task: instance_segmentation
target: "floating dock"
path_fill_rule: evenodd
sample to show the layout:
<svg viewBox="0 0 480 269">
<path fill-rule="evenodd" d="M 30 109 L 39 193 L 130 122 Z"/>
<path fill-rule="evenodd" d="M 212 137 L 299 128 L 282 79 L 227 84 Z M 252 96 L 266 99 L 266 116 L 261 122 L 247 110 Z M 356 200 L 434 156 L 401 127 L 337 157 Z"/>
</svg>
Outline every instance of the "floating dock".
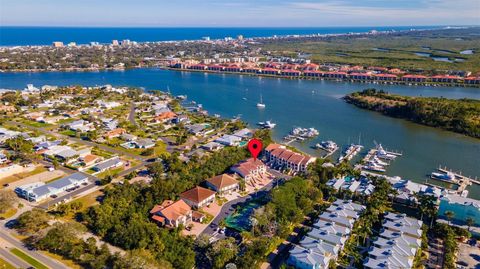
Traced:
<svg viewBox="0 0 480 269">
<path fill-rule="evenodd" d="M 444 181 L 455 184 L 459 186 L 457 190 L 456 191 L 460 194 L 461 194 L 465 191 L 467 187 L 473 184 L 475 184 L 480 185 L 480 180 L 476 178 L 472 178 L 462 175 L 461 172 L 455 172 L 451 169 L 447 169 L 447 167 L 443 167 L 443 169 L 440 165 L 437 169 L 439 171 L 446 174 L 448 173 L 453 174 L 454 178 L 451 182 L 449 181 Z"/>
</svg>

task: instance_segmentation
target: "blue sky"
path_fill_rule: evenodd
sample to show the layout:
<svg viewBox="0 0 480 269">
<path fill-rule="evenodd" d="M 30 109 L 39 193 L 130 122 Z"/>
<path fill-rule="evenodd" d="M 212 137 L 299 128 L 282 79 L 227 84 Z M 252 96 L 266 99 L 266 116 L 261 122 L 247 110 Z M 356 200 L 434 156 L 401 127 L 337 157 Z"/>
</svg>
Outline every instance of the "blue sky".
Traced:
<svg viewBox="0 0 480 269">
<path fill-rule="evenodd" d="M 307 26 L 369 26 L 422 25 L 480 25 L 480 0 L 316 0 L 222 0 L 75 0 L 0 0 L 0 25 L 39 26 L 183 26 L 238 26 L 292 26 L 296 27 Z"/>
</svg>

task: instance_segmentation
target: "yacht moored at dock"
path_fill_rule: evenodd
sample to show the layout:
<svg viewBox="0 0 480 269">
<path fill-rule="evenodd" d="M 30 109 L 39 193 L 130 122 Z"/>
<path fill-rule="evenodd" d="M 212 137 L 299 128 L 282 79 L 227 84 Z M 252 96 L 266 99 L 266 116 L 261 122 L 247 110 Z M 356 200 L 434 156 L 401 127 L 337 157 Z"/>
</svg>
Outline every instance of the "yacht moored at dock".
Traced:
<svg viewBox="0 0 480 269">
<path fill-rule="evenodd" d="M 331 153 L 335 152 L 339 148 L 337 144 L 334 142 L 330 140 L 328 141 L 321 141 L 321 143 L 317 143 L 315 146 L 316 149 L 321 149 L 327 151 L 327 152 Z"/>
<path fill-rule="evenodd" d="M 275 128 L 276 125 L 277 124 L 270 121 L 267 121 L 263 122 L 259 122 L 256 124 L 265 129 L 271 129 Z"/>
<path fill-rule="evenodd" d="M 338 163 L 340 163 L 345 160 L 349 161 L 360 152 L 363 147 L 362 145 L 351 143 L 343 153 L 338 159 Z"/>
</svg>

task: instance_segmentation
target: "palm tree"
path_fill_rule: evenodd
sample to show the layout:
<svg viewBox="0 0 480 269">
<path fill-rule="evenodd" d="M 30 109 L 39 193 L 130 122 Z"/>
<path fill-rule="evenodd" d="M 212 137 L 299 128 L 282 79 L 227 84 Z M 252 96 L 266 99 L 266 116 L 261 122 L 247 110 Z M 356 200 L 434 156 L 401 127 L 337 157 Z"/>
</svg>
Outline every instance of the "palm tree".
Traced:
<svg viewBox="0 0 480 269">
<path fill-rule="evenodd" d="M 470 232 L 471 225 L 472 227 L 474 224 L 475 223 L 473 218 L 471 217 L 467 217 L 466 219 L 466 223 L 468 227 L 468 231 Z"/>
<path fill-rule="evenodd" d="M 444 214 L 448 220 L 448 224 L 450 225 L 451 220 L 455 214 L 453 211 L 445 211 Z"/>
</svg>

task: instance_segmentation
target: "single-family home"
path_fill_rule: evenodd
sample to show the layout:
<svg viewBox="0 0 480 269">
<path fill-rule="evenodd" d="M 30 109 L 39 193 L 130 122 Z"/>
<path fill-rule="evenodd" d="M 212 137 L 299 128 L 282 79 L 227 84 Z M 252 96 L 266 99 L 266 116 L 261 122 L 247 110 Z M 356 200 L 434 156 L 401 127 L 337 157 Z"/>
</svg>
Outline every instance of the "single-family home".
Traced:
<svg viewBox="0 0 480 269">
<path fill-rule="evenodd" d="M 154 117 L 154 122 L 159 123 L 164 123 L 168 121 L 170 121 L 177 117 L 177 114 L 171 111 L 166 111 L 168 112 L 163 112 Z"/>
<path fill-rule="evenodd" d="M 216 139 L 215 142 L 219 143 L 226 146 L 238 146 L 242 139 L 240 137 L 232 135 L 224 135 L 221 137 Z"/>
<path fill-rule="evenodd" d="M 117 156 L 112 158 L 111 158 L 95 165 L 95 166 L 90 169 L 94 170 L 96 172 L 102 172 L 107 170 L 110 169 L 119 167 L 123 165 L 123 161 Z"/>
<path fill-rule="evenodd" d="M 91 154 L 89 154 L 79 158 L 80 161 L 86 166 L 90 166 L 103 160 L 103 157 Z"/>
<path fill-rule="evenodd" d="M 201 208 L 210 204 L 215 201 L 215 191 L 210 190 L 199 186 L 184 192 L 180 194 L 180 198 L 182 199 L 189 205 L 193 208 Z"/>
<path fill-rule="evenodd" d="M 151 139 L 147 138 L 143 139 L 139 139 L 133 142 L 136 146 L 138 148 L 146 149 L 151 148 L 155 146 L 155 142 Z"/>
<path fill-rule="evenodd" d="M 173 227 L 177 227 L 180 225 L 186 226 L 192 219 L 192 210 L 190 206 L 182 200 L 179 200 L 175 202 L 171 200 L 166 200 L 161 204 L 156 206 L 150 211 L 151 217 L 155 222 L 162 226 Z"/>
<path fill-rule="evenodd" d="M 105 133 L 103 136 L 106 139 L 110 139 L 114 138 L 119 137 L 127 132 L 126 131 L 124 128 L 117 128 L 112 130 L 111 130 Z"/>
<path fill-rule="evenodd" d="M 227 174 L 223 174 L 207 179 L 206 182 L 207 186 L 216 192 L 220 194 L 225 194 L 234 192 L 238 190 L 239 188 L 239 183 L 236 179 L 231 176 Z"/>
</svg>

